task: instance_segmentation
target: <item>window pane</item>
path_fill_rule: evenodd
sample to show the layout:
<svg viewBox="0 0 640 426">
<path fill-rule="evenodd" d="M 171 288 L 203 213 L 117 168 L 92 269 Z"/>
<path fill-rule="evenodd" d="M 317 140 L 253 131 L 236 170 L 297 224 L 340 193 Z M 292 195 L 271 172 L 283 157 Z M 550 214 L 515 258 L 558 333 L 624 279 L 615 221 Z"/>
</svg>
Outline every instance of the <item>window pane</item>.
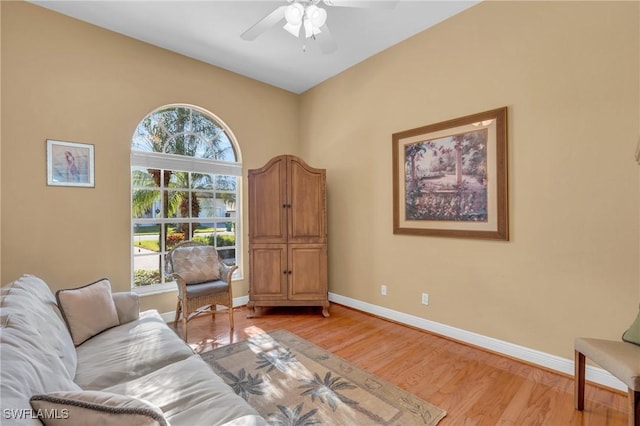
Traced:
<svg viewBox="0 0 640 426">
<path fill-rule="evenodd" d="M 232 191 L 236 191 L 237 182 L 237 178 L 234 176 L 221 175 L 217 175 L 215 181 L 215 189 L 217 190 Z"/>
<path fill-rule="evenodd" d="M 226 133 L 220 133 L 217 138 L 213 139 L 212 142 L 215 155 L 215 159 L 236 162 L 236 155 L 232 145 Z"/>
<path fill-rule="evenodd" d="M 161 283 L 160 264 L 160 255 L 151 255 L 149 256 L 134 256 L 134 286 L 143 286 Z"/>
<path fill-rule="evenodd" d="M 180 188 L 185 189 L 189 188 L 189 173 L 180 171 L 172 171 L 166 170 L 165 172 L 166 186 L 170 188 Z"/>
<path fill-rule="evenodd" d="M 172 224 L 165 224 L 165 233 L 166 237 L 165 246 L 167 251 L 171 250 L 178 244 L 184 241 L 189 240 L 188 236 L 190 236 L 189 225 L 188 223 L 176 223 Z"/>
<path fill-rule="evenodd" d="M 132 142 L 132 149 L 137 151 L 152 152 L 164 152 L 164 141 L 168 138 L 168 134 L 166 132 L 152 116 L 146 118 L 139 124 L 135 132 Z"/>
<path fill-rule="evenodd" d="M 228 231 L 227 232 L 223 232 L 216 235 L 216 247 L 220 248 L 221 247 L 227 247 L 235 245 L 235 233 Z M 236 223 L 228 222 L 229 228 L 233 228 Z"/>
<path fill-rule="evenodd" d="M 215 225 L 214 223 L 206 222 L 196 223 L 192 224 L 193 234 L 192 240 L 204 244 L 210 245 L 214 245 Z"/>
<path fill-rule="evenodd" d="M 202 158 L 213 158 L 213 154 L 211 149 L 211 145 L 207 143 L 207 141 L 195 135 L 189 134 L 176 134 L 169 142 L 166 147 L 166 153 L 191 157 Z"/>
<path fill-rule="evenodd" d="M 132 217 L 137 219 L 146 218 L 156 218 L 161 217 L 161 205 L 160 192 L 159 190 L 139 189 L 134 189 L 132 192 Z"/>
<path fill-rule="evenodd" d="M 193 130 L 198 133 L 209 139 L 213 138 L 219 133 L 223 131 L 222 128 L 210 119 L 199 112 L 194 110 L 193 115 Z"/>
<path fill-rule="evenodd" d="M 154 223 L 152 224 L 134 224 L 134 255 L 141 255 L 153 252 L 160 252 L 160 224 Z"/>
<path fill-rule="evenodd" d="M 235 217 L 236 195 L 235 193 L 216 193 L 216 205 L 221 207 L 220 213 L 223 213 L 219 216 L 226 217 Z"/>
<path fill-rule="evenodd" d="M 192 173 L 191 188 L 196 189 L 208 190 L 212 190 L 214 186 L 213 184 L 215 179 L 214 175 L 210 174 Z"/>
<path fill-rule="evenodd" d="M 212 218 L 221 215 L 218 213 L 222 212 L 222 216 L 224 216 L 224 205 L 219 205 L 214 198 L 214 193 L 210 192 L 195 192 L 192 194 L 193 198 L 193 213 L 192 217 Z"/>
<path fill-rule="evenodd" d="M 194 132 L 196 132 L 204 138 L 203 145 L 206 145 L 207 149 L 197 156 L 201 158 L 206 158 L 217 159 L 236 162 L 236 157 L 235 152 L 231 143 L 223 128 L 207 117 L 196 111 L 193 112 L 193 126 Z"/>
<path fill-rule="evenodd" d="M 133 226 L 133 245 L 135 246 L 134 255 L 144 254 L 150 252 L 156 252 L 160 251 L 160 224 L 156 223 L 144 223 L 142 224 L 138 223 Z"/>
<path fill-rule="evenodd" d="M 162 126 L 168 133 L 173 134 L 191 131 L 191 113 L 189 108 L 179 107 L 171 107 L 152 114 L 152 120 L 156 120 L 160 126 Z"/>
<path fill-rule="evenodd" d="M 165 191 L 166 197 L 167 207 L 167 218 L 186 218 L 190 217 L 189 198 L 189 192 L 181 191 Z"/>
<path fill-rule="evenodd" d="M 159 187 L 160 180 L 159 178 L 161 171 L 156 169 L 148 169 L 140 167 L 133 167 L 132 170 L 132 183 L 134 187 Z"/>
<path fill-rule="evenodd" d="M 220 248 L 222 249 L 218 249 L 218 252 L 221 260 L 227 265 L 233 266 L 236 265 L 236 255 L 235 257 L 236 249 L 234 248 L 230 248 L 226 249 L 224 248 Z"/>
</svg>

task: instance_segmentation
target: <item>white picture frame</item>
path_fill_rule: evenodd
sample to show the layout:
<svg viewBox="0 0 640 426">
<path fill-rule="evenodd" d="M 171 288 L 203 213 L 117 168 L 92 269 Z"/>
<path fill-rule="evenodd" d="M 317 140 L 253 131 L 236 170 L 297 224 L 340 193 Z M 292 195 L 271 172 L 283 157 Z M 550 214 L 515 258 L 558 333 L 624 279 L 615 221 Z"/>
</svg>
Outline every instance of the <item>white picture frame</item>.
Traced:
<svg viewBox="0 0 640 426">
<path fill-rule="evenodd" d="M 61 141 L 48 139 L 46 142 L 47 160 L 47 185 L 52 186 L 81 187 L 87 187 L 91 188 L 95 187 L 94 152 L 94 145 L 90 144 Z"/>
</svg>

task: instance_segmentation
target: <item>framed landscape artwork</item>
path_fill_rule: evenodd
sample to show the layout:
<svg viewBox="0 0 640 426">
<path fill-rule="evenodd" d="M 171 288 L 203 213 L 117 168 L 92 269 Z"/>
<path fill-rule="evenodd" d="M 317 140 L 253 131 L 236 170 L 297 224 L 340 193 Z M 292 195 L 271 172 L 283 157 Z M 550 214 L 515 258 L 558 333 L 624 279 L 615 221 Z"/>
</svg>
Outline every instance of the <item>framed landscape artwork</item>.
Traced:
<svg viewBox="0 0 640 426">
<path fill-rule="evenodd" d="M 53 140 L 47 140 L 47 184 L 54 186 L 87 187 L 95 187 L 94 178 L 94 146 L 89 144 L 76 143 Z"/>
<path fill-rule="evenodd" d="M 504 240 L 509 240 L 507 166 L 507 107 L 496 109 L 392 134 L 393 152 L 393 234 L 405 234 Z"/>
</svg>

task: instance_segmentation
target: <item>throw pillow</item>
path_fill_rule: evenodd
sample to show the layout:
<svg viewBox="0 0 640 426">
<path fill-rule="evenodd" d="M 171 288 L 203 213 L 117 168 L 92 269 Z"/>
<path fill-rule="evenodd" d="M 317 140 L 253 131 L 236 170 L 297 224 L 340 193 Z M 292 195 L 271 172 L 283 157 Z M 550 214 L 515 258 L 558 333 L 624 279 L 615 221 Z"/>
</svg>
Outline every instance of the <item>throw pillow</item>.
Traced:
<svg viewBox="0 0 640 426">
<path fill-rule="evenodd" d="M 213 246 L 192 246 L 190 247 L 180 247 L 175 249 L 172 254 L 172 258 L 173 272 L 181 276 L 187 284 L 196 284 L 205 282 L 216 281 L 220 279 L 220 275 L 217 252 Z"/>
<path fill-rule="evenodd" d="M 628 330 L 626 330 L 622 337 L 623 341 L 635 344 L 640 346 L 640 309 L 638 315 L 635 320 L 631 325 Z"/>
<path fill-rule="evenodd" d="M 165 426 L 169 425 L 161 410 L 157 407 L 144 400 L 128 396 L 98 391 L 63 391 L 31 396 L 30 402 L 33 409 L 45 426 L 105 425 Z"/>
<path fill-rule="evenodd" d="M 119 325 L 117 310 L 111 294 L 111 285 L 107 279 L 102 279 L 96 282 L 77 288 L 60 290 L 55 293 L 58 304 L 71 335 L 73 341 L 76 346 L 107 329 Z"/>
</svg>

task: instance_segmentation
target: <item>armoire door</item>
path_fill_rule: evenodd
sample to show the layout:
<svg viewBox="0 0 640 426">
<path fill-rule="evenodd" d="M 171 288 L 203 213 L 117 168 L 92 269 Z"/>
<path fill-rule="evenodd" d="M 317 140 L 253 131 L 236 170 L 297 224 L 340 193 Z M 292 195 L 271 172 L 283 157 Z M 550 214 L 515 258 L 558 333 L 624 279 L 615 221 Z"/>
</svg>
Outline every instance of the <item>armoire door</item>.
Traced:
<svg viewBox="0 0 640 426">
<path fill-rule="evenodd" d="M 290 244 L 288 248 L 288 270 L 290 271 L 288 285 L 288 298 L 293 301 L 300 300 L 310 301 L 313 300 L 327 300 L 328 295 L 327 280 L 327 253 L 325 244 Z"/>
<path fill-rule="evenodd" d="M 290 207 L 288 211 L 288 243 L 326 243 L 326 191 L 325 184 L 326 174 L 324 170 L 312 168 L 296 157 L 289 157 L 289 162 L 287 181 L 287 203 Z"/>
<path fill-rule="evenodd" d="M 286 186 L 287 182 L 287 163 L 285 155 L 273 159 L 262 168 L 249 171 L 248 177 L 249 195 L 249 235 L 251 243 L 287 243 L 287 216 L 288 206 Z"/>
<path fill-rule="evenodd" d="M 287 263 L 287 246 L 284 244 L 256 244 L 251 247 L 250 252 L 250 272 L 251 276 L 249 294 L 251 300 L 286 300 L 287 296 L 287 283 L 290 275 Z"/>
</svg>

